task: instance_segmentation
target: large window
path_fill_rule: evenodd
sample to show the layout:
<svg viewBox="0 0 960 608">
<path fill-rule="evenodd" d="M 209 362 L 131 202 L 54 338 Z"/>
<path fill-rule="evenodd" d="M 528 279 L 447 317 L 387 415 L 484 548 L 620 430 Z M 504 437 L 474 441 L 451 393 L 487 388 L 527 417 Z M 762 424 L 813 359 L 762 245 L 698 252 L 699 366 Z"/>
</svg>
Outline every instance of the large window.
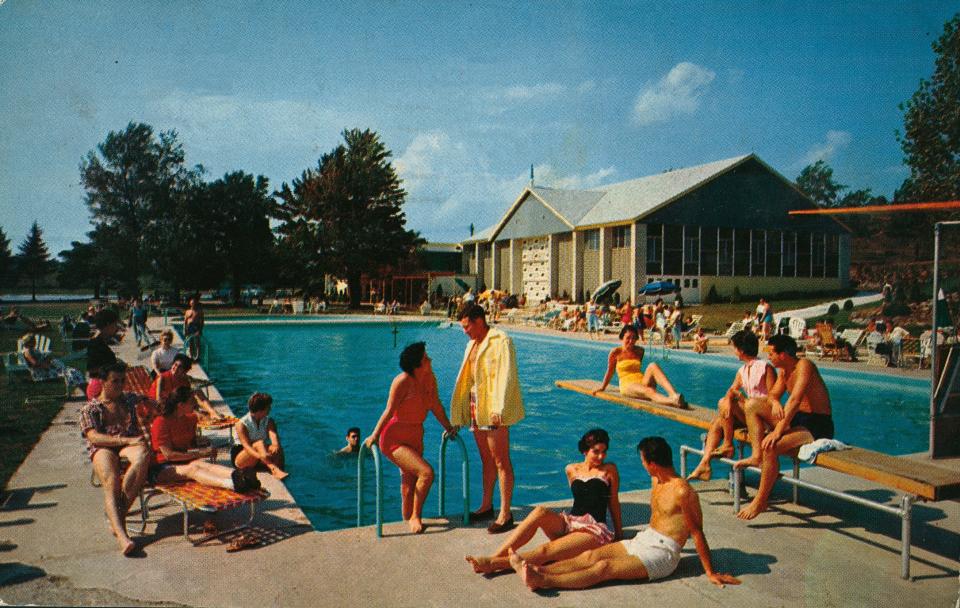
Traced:
<svg viewBox="0 0 960 608">
<path fill-rule="evenodd" d="M 728 276 L 733 275 L 734 263 L 734 230 L 730 228 L 720 228 L 718 231 L 718 275 L 723 276 Z"/>
<path fill-rule="evenodd" d="M 734 274 L 738 276 L 749 276 L 750 252 L 750 230 L 740 229 L 734 230 Z"/>
<path fill-rule="evenodd" d="M 600 233 L 599 229 L 594 229 L 592 230 L 588 230 L 584 232 L 584 238 L 585 248 L 589 250 L 600 250 Z"/>
<path fill-rule="evenodd" d="M 715 228 L 705 228 L 701 228 L 700 255 L 700 273 L 704 275 L 717 275 L 717 242 L 718 230 Z"/>
<path fill-rule="evenodd" d="M 781 232 L 777 231 L 766 231 L 766 266 L 765 275 L 777 277 L 781 276 L 781 263 L 782 255 Z"/>
<path fill-rule="evenodd" d="M 837 278 L 839 275 L 839 236 L 834 234 L 826 236 L 825 272 L 825 276 L 831 278 Z"/>
<path fill-rule="evenodd" d="M 811 235 L 808 233 L 797 233 L 797 271 L 796 273 L 798 277 L 811 277 Z"/>
<path fill-rule="evenodd" d="M 751 255 L 750 276 L 763 276 L 765 272 L 765 265 L 766 245 L 765 232 L 762 230 L 751 230 Z"/>
<path fill-rule="evenodd" d="M 683 241 L 684 245 L 683 257 L 684 261 L 683 268 L 683 274 L 688 275 L 698 275 L 700 272 L 699 266 L 700 248 L 700 231 L 699 227 L 693 226 L 685 226 Z"/>
<path fill-rule="evenodd" d="M 683 226 L 676 226 L 664 225 L 664 251 L 663 274 L 670 275 L 680 275 L 683 271 Z"/>
<path fill-rule="evenodd" d="M 658 275 L 662 274 L 663 249 L 662 225 L 658 224 L 648 224 L 647 229 L 646 262 L 646 275 Z"/>
<path fill-rule="evenodd" d="M 812 234 L 812 277 L 824 277 L 825 261 L 825 242 L 824 235 L 820 234 Z"/>
<path fill-rule="evenodd" d="M 631 226 L 617 226 L 612 229 L 612 248 L 626 248 L 630 247 L 631 241 Z"/>
<path fill-rule="evenodd" d="M 796 274 L 797 260 L 797 234 L 792 232 L 783 232 L 783 276 L 788 277 L 794 277 Z"/>
</svg>

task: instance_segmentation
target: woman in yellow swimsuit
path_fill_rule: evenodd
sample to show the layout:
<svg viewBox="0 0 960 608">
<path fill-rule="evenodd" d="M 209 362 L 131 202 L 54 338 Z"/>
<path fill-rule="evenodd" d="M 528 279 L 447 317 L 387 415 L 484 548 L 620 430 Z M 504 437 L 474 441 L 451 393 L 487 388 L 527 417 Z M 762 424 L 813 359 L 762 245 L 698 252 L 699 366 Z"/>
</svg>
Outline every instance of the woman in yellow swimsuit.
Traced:
<svg viewBox="0 0 960 608">
<path fill-rule="evenodd" d="M 624 396 L 649 400 L 659 404 L 685 408 L 687 405 L 683 395 L 677 392 L 657 363 L 648 364 L 646 371 L 642 371 L 643 348 L 637 346 L 638 334 L 634 325 L 625 325 L 620 333 L 621 345 L 611 351 L 608 358 L 608 367 L 600 388 L 592 392 L 595 395 L 605 390 L 616 371 L 618 376 L 620 393 Z M 663 388 L 667 395 L 657 392 L 657 387 Z"/>
</svg>

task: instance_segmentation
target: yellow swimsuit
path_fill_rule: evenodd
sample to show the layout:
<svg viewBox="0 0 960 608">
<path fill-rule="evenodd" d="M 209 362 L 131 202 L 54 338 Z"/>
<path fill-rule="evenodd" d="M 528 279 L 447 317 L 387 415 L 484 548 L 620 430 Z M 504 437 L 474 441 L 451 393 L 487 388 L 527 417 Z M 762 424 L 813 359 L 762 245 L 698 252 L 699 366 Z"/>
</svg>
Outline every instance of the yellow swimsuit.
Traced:
<svg viewBox="0 0 960 608">
<path fill-rule="evenodd" d="M 617 361 L 616 368 L 619 380 L 619 385 L 622 392 L 624 386 L 631 384 L 639 384 L 643 382 L 644 376 L 642 370 L 640 359 L 621 359 Z"/>
</svg>

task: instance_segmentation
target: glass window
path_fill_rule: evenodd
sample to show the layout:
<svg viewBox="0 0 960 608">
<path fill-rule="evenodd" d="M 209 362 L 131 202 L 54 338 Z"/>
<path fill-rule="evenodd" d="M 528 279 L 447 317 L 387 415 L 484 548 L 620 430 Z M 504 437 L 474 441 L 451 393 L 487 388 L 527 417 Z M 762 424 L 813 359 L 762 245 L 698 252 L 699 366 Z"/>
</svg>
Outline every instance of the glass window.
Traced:
<svg viewBox="0 0 960 608">
<path fill-rule="evenodd" d="M 693 226 L 686 226 L 684 230 L 684 250 L 683 254 L 684 263 L 683 274 L 688 275 L 699 275 L 700 241 L 700 231 L 699 227 Z"/>
<path fill-rule="evenodd" d="M 792 232 L 783 232 L 783 276 L 788 277 L 793 277 L 796 275 L 797 253 L 797 234 Z"/>
<path fill-rule="evenodd" d="M 626 248 L 630 247 L 631 239 L 631 226 L 617 226 L 612 229 L 612 248 Z"/>
<path fill-rule="evenodd" d="M 669 275 L 679 275 L 683 273 L 683 249 L 684 245 L 683 236 L 683 226 L 669 226 L 664 226 L 664 248 L 663 273 Z"/>
<path fill-rule="evenodd" d="M 656 224 L 647 225 L 646 269 L 646 274 L 651 275 L 658 275 L 662 273 L 663 246 L 662 231 L 662 225 Z"/>
<path fill-rule="evenodd" d="M 599 229 L 584 231 L 584 238 L 585 248 L 589 250 L 599 250 L 600 246 L 600 232 Z"/>
<path fill-rule="evenodd" d="M 700 237 L 700 274 L 714 276 L 717 274 L 717 242 L 718 230 L 715 228 L 709 228 L 705 227 L 701 229 Z"/>
<path fill-rule="evenodd" d="M 767 231 L 766 242 L 766 267 L 765 276 L 781 276 L 781 263 L 782 255 L 781 232 L 777 231 Z"/>
<path fill-rule="evenodd" d="M 699 281 L 697 278 L 693 278 L 691 282 L 691 286 L 694 288 L 697 288 L 698 286 Z"/>
<path fill-rule="evenodd" d="M 813 234 L 811 238 L 812 242 L 812 277 L 823 277 L 825 266 L 825 242 L 824 235 L 820 234 Z"/>
<path fill-rule="evenodd" d="M 749 276 L 750 250 L 750 230 L 742 229 L 736 229 L 734 232 L 734 274 L 738 276 Z"/>
<path fill-rule="evenodd" d="M 751 259 L 750 272 L 751 276 L 763 276 L 765 271 L 765 264 L 766 246 L 765 231 L 761 230 L 751 230 Z"/>
<path fill-rule="evenodd" d="M 718 268 L 717 273 L 721 276 L 729 276 L 733 275 L 734 261 L 734 230 L 730 228 L 720 228 L 718 231 Z"/>
<path fill-rule="evenodd" d="M 797 255 L 797 266 L 796 275 L 799 277 L 810 277 L 811 273 L 811 235 L 808 233 L 798 233 L 796 249 Z"/>
<path fill-rule="evenodd" d="M 831 278 L 837 278 L 839 275 L 839 235 L 834 234 L 826 236 L 825 272 L 825 276 Z"/>
</svg>

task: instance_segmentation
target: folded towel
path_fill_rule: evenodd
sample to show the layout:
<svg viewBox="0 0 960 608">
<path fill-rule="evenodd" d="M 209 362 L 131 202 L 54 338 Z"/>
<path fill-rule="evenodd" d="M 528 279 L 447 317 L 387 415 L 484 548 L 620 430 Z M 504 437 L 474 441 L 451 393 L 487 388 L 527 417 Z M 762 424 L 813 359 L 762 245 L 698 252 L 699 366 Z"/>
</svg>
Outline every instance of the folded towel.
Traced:
<svg viewBox="0 0 960 608">
<path fill-rule="evenodd" d="M 822 438 L 800 447 L 798 453 L 798 458 L 803 461 L 812 464 L 815 462 L 817 455 L 823 452 L 845 450 L 851 447 L 838 440 L 826 438 Z"/>
</svg>

